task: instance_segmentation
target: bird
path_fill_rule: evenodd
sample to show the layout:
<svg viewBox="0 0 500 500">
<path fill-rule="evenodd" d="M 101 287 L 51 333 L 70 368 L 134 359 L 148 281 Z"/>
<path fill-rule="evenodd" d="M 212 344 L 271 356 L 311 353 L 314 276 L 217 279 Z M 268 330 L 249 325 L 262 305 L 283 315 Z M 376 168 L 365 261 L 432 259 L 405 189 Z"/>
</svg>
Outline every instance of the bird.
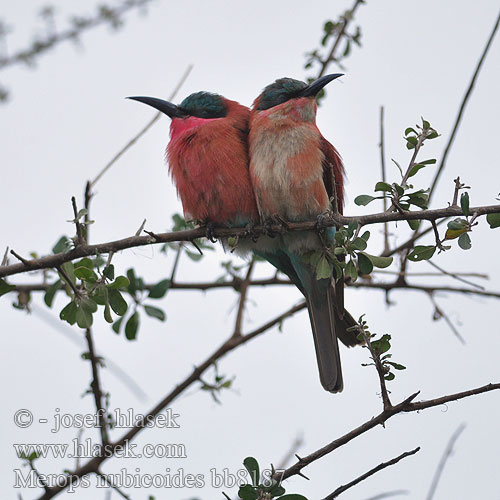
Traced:
<svg viewBox="0 0 500 500">
<path fill-rule="evenodd" d="M 153 107 L 171 118 L 170 131 L 170 140 L 166 149 L 166 157 L 170 173 L 182 203 L 185 217 L 207 227 L 207 237 L 214 241 L 214 226 L 235 227 L 253 226 L 259 219 L 256 203 L 250 181 L 247 138 L 248 132 L 249 108 L 215 93 L 200 91 L 188 96 L 178 105 L 154 97 L 134 96 L 128 98 Z M 252 243 L 250 237 L 242 237 L 236 246 L 241 255 L 247 254 Z M 221 238 L 225 249 L 230 247 L 227 238 Z"/>
<path fill-rule="evenodd" d="M 335 210 L 342 213 L 344 198 L 344 179 L 345 173 L 341 157 L 333 145 L 323 137 L 316 124 L 317 105 L 316 96 L 327 84 L 343 75 L 338 73 L 323 76 L 309 84 L 290 78 L 281 78 L 266 86 L 253 103 L 250 114 L 249 135 L 250 176 L 260 217 L 263 223 L 286 221 L 295 222 L 321 220 L 328 211 Z M 361 343 L 356 329 L 357 321 L 344 309 L 343 294 L 344 283 L 342 279 L 317 279 L 314 267 L 306 258 L 307 254 L 334 243 L 335 227 L 327 227 L 322 236 L 317 231 L 287 232 L 276 237 L 274 246 L 255 251 L 289 277 L 306 298 L 312 329 L 321 384 L 325 390 L 334 393 L 343 391 L 343 381 L 337 336 L 347 347 Z"/>
</svg>

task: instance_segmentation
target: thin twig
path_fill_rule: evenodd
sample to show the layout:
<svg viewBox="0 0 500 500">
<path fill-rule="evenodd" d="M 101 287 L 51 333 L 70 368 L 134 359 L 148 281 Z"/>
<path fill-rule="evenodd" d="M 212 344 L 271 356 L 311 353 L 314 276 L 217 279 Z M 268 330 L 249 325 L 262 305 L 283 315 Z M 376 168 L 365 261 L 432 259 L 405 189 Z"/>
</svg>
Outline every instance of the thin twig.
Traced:
<svg viewBox="0 0 500 500">
<path fill-rule="evenodd" d="M 409 456 L 416 454 L 420 450 L 420 446 L 410 451 L 405 452 L 398 456 L 386 462 L 380 464 L 364 474 L 355 479 L 349 483 L 338 488 L 331 494 L 324 498 L 324 500 L 333 500 L 348 489 L 358 484 L 369 477 L 382 470 L 390 466 L 394 465 L 403 459 Z"/>
<path fill-rule="evenodd" d="M 71 199 L 74 215 L 74 222 L 76 227 L 77 239 L 77 245 L 85 244 L 84 243 L 84 238 L 82 232 L 82 227 L 78 219 L 78 209 L 76 204 L 76 200 L 74 196 L 73 195 Z"/>
<path fill-rule="evenodd" d="M 381 170 L 382 180 L 385 184 L 386 180 L 385 155 L 384 132 L 384 108 L 382 105 L 380 108 L 380 141 L 379 145 L 380 149 L 381 165 Z M 384 222 L 384 252 L 388 252 L 390 247 L 389 246 L 389 241 L 388 222 Z M 387 199 L 385 196 L 382 198 L 383 206 L 383 211 L 386 212 L 387 210 Z"/>
<path fill-rule="evenodd" d="M 90 183 L 92 188 L 100 179 L 117 161 L 126 152 L 149 130 L 156 121 L 158 121 L 162 114 L 161 112 L 157 112 L 149 122 L 131 139 L 123 146 L 103 168 Z M 168 99 L 169 101 L 173 100 L 191 72 L 193 65 L 189 65 L 171 94 Z"/>
<path fill-rule="evenodd" d="M 430 188 L 428 200 L 430 200 L 434 192 L 440 176 L 446 165 L 446 160 L 461 122 L 466 105 L 471 95 L 477 78 L 483 63 L 500 24 L 500 13 L 499 13 L 491 33 L 480 57 L 467 90 L 462 100 L 451 134 L 447 143 L 441 160 Z"/>
<path fill-rule="evenodd" d="M 427 259 L 427 263 L 438 270 L 443 274 L 459 281 L 470 286 L 472 286 L 480 290 L 485 290 L 485 288 L 481 285 L 479 285 L 471 281 L 465 279 L 461 276 L 458 274 L 450 272 L 447 271 L 438 265 L 433 262 Z"/>
<path fill-rule="evenodd" d="M 348 11 L 346 16 L 343 16 L 342 26 L 338 32 L 337 36 L 326 59 L 321 61 L 321 66 L 320 71 L 317 77 L 318 79 L 325 74 L 328 67 L 331 62 L 335 62 L 337 59 L 335 53 L 341 41 L 345 35 L 347 27 L 354 16 L 356 10 L 360 4 L 364 3 L 364 0 L 355 0 L 352 8 Z"/>
<path fill-rule="evenodd" d="M 107 446 L 109 442 L 106 414 L 106 410 L 103 404 L 103 392 L 102 392 L 99 374 L 99 361 L 95 353 L 93 338 L 91 329 L 87 328 L 85 331 L 85 336 L 87 343 L 89 356 L 89 360 L 91 364 L 92 376 L 92 381 L 90 385 L 93 393 L 101 438 L 103 446 Z"/>
<path fill-rule="evenodd" d="M 60 266 L 55 268 L 57 269 L 57 270 L 67 284 L 73 291 L 76 297 L 80 296 L 80 292 L 79 291 L 76 287 L 75 285 L 68 276 L 64 269 Z"/>
<path fill-rule="evenodd" d="M 449 317 L 444 311 L 437 303 L 434 297 L 434 293 L 429 293 L 429 297 L 435 309 L 434 315 L 434 319 L 437 320 L 443 318 L 449 327 L 460 342 L 464 345 L 466 344 L 465 340 L 458 330 Z"/>
<path fill-rule="evenodd" d="M 448 460 L 453 453 L 455 444 L 461 434 L 464 430 L 466 426 L 463 422 L 454 432 L 450 438 L 437 467 L 427 495 L 426 500 L 432 500 L 436 491 L 438 485 L 442 474 L 446 464 Z"/>
<path fill-rule="evenodd" d="M 247 273 L 244 280 L 242 281 L 240 289 L 240 296 L 238 304 L 238 308 L 233 335 L 236 337 L 241 336 L 241 332 L 245 307 L 246 305 L 247 293 L 255 263 L 255 259 L 253 259 L 249 262 Z"/>
</svg>

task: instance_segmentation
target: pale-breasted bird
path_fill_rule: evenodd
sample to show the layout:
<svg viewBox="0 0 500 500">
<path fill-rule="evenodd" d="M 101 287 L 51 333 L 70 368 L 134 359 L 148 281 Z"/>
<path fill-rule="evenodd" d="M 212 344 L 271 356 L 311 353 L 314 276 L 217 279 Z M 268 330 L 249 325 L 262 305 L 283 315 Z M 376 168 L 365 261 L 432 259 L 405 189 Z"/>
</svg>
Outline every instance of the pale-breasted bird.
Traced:
<svg viewBox="0 0 500 500">
<path fill-rule="evenodd" d="M 282 78 L 267 86 L 255 100 L 251 111 L 249 141 L 250 165 L 250 175 L 261 220 L 276 219 L 294 222 L 314 220 L 332 208 L 332 202 L 342 211 L 344 196 L 344 170 L 341 158 L 335 148 L 323 137 L 316 125 L 316 94 L 327 84 L 342 74 L 325 75 L 309 85 L 303 82 L 289 78 Z M 317 231 L 300 232 L 290 231 L 276 238 L 275 247 L 258 252 L 276 267 L 289 276 L 292 281 L 306 297 L 312 328 L 321 383 L 325 389 L 331 392 L 340 392 L 343 388 L 343 383 L 337 336 L 348 346 L 359 344 L 356 329 L 346 330 L 357 323 L 343 307 L 343 280 L 317 279 L 314 267 L 303 255 L 325 246 Z M 326 229 L 324 236 L 327 244 L 332 244 L 335 231 L 333 227 Z"/>
</svg>

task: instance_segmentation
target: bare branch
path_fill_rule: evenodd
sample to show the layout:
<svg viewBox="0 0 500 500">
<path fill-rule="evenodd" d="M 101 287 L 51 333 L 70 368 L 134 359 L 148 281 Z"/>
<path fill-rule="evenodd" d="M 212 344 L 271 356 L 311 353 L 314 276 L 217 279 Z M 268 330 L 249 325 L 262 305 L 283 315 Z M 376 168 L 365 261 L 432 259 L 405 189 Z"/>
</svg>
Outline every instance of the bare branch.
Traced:
<svg viewBox="0 0 500 500">
<path fill-rule="evenodd" d="M 398 456 L 386 462 L 380 464 L 364 474 L 355 479 L 349 483 L 338 488 L 331 494 L 324 498 L 324 500 L 333 500 L 348 489 L 358 484 L 362 481 L 373 475 L 378 472 L 390 466 L 394 465 L 403 459 L 409 456 L 416 454 L 420 450 L 420 446 L 410 451 L 405 452 Z"/>
<path fill-rule="evenodd" d="M 429 202 L 433 194 L 441 174 L 445 167 L 447 157 L 452 146 L 457 132 L 461 122 L 466 105 L 470 97 L 481 68 L 493 40 L 500 24 L 500 13 L 499 13 L 492 31 L 484 48 L 474 72 L 468 88 L 463 98 L 450 136 L 439 165 L 430 188 L 429 195 Z"/>
<path fill-rule="evenodd" d="M 375 427 L 384 424 L 392 417 L 397 414 L 414 412 L 437 406 L 487 392 L 500 389 L 500 383 L 492 384 L 491 383 L 481 387 L 429 400 L 426 400 L 414 403 L 413 400 L 418 396 L 419 392 L 413 394 L 400 403 L 393 406 L 388 410 L 385 410 L 376 416 L 368 420 L 356 428 L 338 438 L 321 448 L 302 458 L 295 464 L 283 471 L 277 472 L 274 477 L 277 481 L 284 480 L 299 473 L 303 468 L 356 438 Z"/>
</svg>

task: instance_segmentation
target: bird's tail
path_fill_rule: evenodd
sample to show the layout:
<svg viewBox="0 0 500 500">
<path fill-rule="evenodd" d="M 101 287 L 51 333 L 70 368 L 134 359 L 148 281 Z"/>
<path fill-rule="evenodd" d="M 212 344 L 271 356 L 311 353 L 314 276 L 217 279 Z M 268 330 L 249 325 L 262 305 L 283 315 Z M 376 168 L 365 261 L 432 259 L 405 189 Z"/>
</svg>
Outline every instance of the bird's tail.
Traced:
<svg viewBox="0 0 500 500">
<path fill-rule="evenodd" d="M 325 390 L 335 393 L 343 390 L 343 383 L 339 350 L 336 332 L 336 323 L 334 307 L 333 306 L 332 287 L 326 287 L 321 283 L 312 283 L 307 300 L 309 313 L 313 334 L 317 360 L 321 383 Z"/>
<path fill-rule="evenodd" d="M 336 319 L 338 315 L 335 311 L 335 290 L 329 279 L 317 279 L 314 271 L 305 263 L 300 255 L 289 254 L 291 262 L 305 292 L 312 329 L 321 383 L 325 390 L 332 392 L 340 392 L 343 388 L 343 383 L 339 350 L 336 331 Z"/>
</svg>

